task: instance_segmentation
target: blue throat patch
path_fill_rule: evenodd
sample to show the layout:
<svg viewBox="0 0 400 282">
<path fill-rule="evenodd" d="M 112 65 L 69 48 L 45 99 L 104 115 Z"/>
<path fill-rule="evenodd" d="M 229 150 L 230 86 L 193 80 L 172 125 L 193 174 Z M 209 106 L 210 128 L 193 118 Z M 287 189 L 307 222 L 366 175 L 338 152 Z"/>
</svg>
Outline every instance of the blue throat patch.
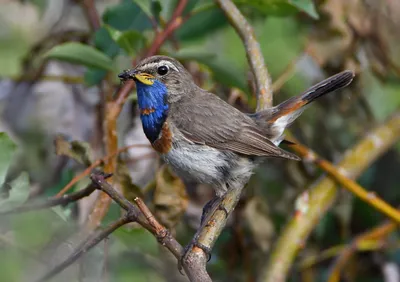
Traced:
<svg viewBox="0 0 400 282">
<path fill-rule="evenodd" d="M 146 136 L 150 141 L 152 143 L 157 140 L 162 129 L 164 123 L 167 117 L 169 107 L 167 101 L 167 89 L 165 85 L 158 80 L 154 80 L 154 83 L 151 85 L 147 85 L 140 82 L 136 80 L 138 102 L 143 129 Z"/>
</svg>

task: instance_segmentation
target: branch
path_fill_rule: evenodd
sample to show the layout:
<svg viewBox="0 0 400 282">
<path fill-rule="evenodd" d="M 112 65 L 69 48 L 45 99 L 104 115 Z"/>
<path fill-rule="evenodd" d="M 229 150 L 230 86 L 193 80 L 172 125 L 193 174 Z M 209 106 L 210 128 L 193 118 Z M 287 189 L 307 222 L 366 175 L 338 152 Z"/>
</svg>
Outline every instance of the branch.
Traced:
<svg viewBox="0 0 400 282">
<path fill-rule="evenodd" d="M 340 170 L 336 169 L 334 165 L 320 157 L 314 152 L 300 143 L 292 137 L 291 139 L 295 144 L 291 146 L 296 152 L 306 160 L 314 163 L 322 169 L 334 180 L 339 184 L 352 193 L 358 197 L 363 201 L 367 203 L 399 224 L 400 222 L 400 212 L 396 209 L 391 206 L 381 199 L 373 192 L 368 192 L 362 187 L 354 181 L 344 175 Z"/>
<path fill-rule="evenodd" d="M 115 152 L 95 161 L 81 173 L 76 176 L 65 186 L 56 194 L 56 197 L 60 197 L 66 193 L 68 191 L 79 181 L 90 174 L 94 168 L 101 165 L 108 160 L 120 154 L 121 153 L 133 148 L 149 147 L 149 145 L 147 144 L 135 144 L 127 146 L 126 146 L 119 149 Z"/>
<path fill-rule="evenodd" d="M 272 107 L 273 95 L 270 76 L 269 76 L 259 44 L 256 39 L 254 31 L 251 25 L 246 20 L 239 10 L 231 0 L 215 0 L 215 1 L 223 11 L 225 15 L 240 37 L 244 44 L 248 61 L 252 72 L 253 73 L 256 87 L 257 107 L 257 111 Z"/>
<path fill-rule="evenodd" d="M 64 206 L 68 204 L 79 200 L 90 195 L 94 190 L 95 192 L 95 188 L 91 182 L 88 186 L 81 190 L 67 195 L 63 195 L 62 197 L 53 197 L 45 201 L 41 201 L 29 202 L 25 204 L 14 209 L 8 211 L 0 212 L 0 215 L 14 214 L 19 213 L 48 208 L 55 206 L 60 205 Z"/>
<path fill-rule="evenodd" d="M 94 183 L 104 192 L 118 204 L 129 213 L 137 214 L 136 218 L 136 222 L 154 235 L 159 243 L 170 251 L 177 259 L 179 261 L 181 258 L 183 251 L 182 247 L 165 227 L 156 221 L 154 216 L 140 198 L 135 198 L 135 202 L 138 206 L 135 206 L 126 199 L 118 194 L 118 192 L 108 183 L 104 180 L 104 175 L 98 174 L 93 174 L 91 177 L 93 183 Z M 208 273 L 203 271 L 203 266 L 198 265 L 196 261 L 192 261 L 185 265 L 184 268 L 185 272 L 191 281 L 211 281 Z"/>
<path fill-rule="evenodd" d="M 323 177 L 312 186 L 309 191 L 308 210 L 301 215 L 295 217 L 290 220 L 279 239 L 268 263 L 262 268 L 262 272 L 258 281 L 275 282 L 286 281 L 286 277 L 294 259 L 302 244 L 307 238 L 317 223 L 325 213 L 331 206 L 335 199 L 338 191 L 335 181 L 328 177 Z M 371 132 L 362 140 L 350 150 L 345 155 L 342 161 L 337 166 L 339 171 L 351 179 L 355 179 L 374 161 L 397 141 L 400 136 L 400 112 L 397 112 L 385 123 Z"/>
<path fill-rule="evenodd" d="M 198 230 L 193 239 L 197 241 L 197 245 L 204 247 L 209 250 L 212 249 L 216 241 L 220 235 L 226 224 L 227 219 L 233 211 L 237 204 L 240 198 L 241 192 L 244 187 L 239 187 L 241 188 L 232 189 L 227 192 L 219 206 L 219 208 L 214 210 L 212 214 L 209 217 L 209 219 L 206 225 Z M 186 256 L 182 259 L 182 266 L 184 267 L 191 263 L 200 267 L 201 267 L 202 271 L 206 273 L 206 268 L 207 256 L 202 249 L 194 245 L 188 252 Z M 192 280 L 201 282 L 204 280 Z M 211 281 L 210 279 L 205 281 Z"/>
<path fill-rule="evenodd" d="M 78 258 L 95 246 L 117 229 L 128 223 L 135 222 L 139 224 L 155 236 L 158 242 L 165 247 L 179 260 L 181 256 L 183 249 L 181 245 L 176 240 L 167 229 L 158 222 L 143 201 L 139 198 L 135 199 L 137 206 L 134 205 L 116 191 L 105 179 L 112 175 L 105 175 L 101 173 L 91 174 L 92 185 L 106 194 L 109 198 L 114 200 L 118 205 L 126 211 L 125 215 L 115 222 L 111 224 L 105 229 L 99 232 L 95 232 L 80 244 L 68 258 L 52 269 L 42 277 L 35 281 L 46 281 L 53 277 L 75 262 Z M 190 264 L 185 268 L 185 272 L 192 281 L 211 281 L 207 273 L 202 273 L 200 268 L 195 264 Z"/>
<path fill-rule="evenodd" d="M 39 279 L 35 280 L 35 282 L 42 282 L 47 281 L 55 276 L 71 265 L 81 256 L 87 252 L 120 227 L 126 224 L 134 221 L 134 218 L 131 218 L 131 215 L 127 214 L 122 217 L 115 222 L 111 224 L 103 230 L 99 232 L 95 232 L 92 236 L 90 236 L 77 247 L 74 251 L 67 259 L 56 266 Z"/>
<path fill-rule="evenodd" d="M 358 247 L 365 241 L 369 241 L 373 240 L 376 241 L 380 241 L 387 237 L 391 233 L 397 229 L 398 225 L 393 222 L 387 222 L 372 229 L 358 236 L 345 248 L 337 259 L 335 263 L 330 272 L 329 278 L 328 282 L 339 282 L 340 276 L 341 271 L 347 263 L 353 254 L 355 250 L 359 249 Z"/>
</svg>

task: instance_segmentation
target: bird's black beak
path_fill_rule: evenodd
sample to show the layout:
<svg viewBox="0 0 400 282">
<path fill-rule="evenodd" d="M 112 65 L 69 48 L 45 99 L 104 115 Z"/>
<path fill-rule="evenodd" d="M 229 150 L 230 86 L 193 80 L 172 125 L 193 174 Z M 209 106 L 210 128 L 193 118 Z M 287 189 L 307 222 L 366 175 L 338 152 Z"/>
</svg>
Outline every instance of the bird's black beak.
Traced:
<svg viewBox="0 0 400 282">
<path fill-rule="evenodd" d="M 126 70 L 121 73 L 118 76 L 123 82 L 129 80 L 135 80 L 137 83 L 138 81 L 146 85 L 153 85 L 154 83 L 154 79 L 155 77 L 151 74 L 150 74 L 135 70 Z"/>
<path fill-rule="evenodd" d="M 118 77 L 119 77 L 121 81 L 126 81 L 130 79 L 134 79 L 135 75 L 138 72 L 134 70 L 128 70 L 130 69 L 126 70 L 125 70 L 119 74 L 118 73 Z"/>
</svg>

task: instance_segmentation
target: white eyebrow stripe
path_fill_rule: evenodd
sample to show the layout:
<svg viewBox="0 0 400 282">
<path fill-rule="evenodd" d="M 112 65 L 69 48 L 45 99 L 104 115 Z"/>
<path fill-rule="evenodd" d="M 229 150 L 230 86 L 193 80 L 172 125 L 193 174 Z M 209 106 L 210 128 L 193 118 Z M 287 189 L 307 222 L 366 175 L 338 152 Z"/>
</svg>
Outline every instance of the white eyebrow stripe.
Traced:
<svg viewBox="0 0 400 282">
<path fill-rule="evenodd" d="M 157 68 L 164 65 L 168 66 L 170 69 L 174 69 L 175 71 L 179 72 L 179 69 L 171 62 L 166 60 L 162 60 L 158 62 L 145 64 L 145 65 L 140 68 Z"/>
</svg>

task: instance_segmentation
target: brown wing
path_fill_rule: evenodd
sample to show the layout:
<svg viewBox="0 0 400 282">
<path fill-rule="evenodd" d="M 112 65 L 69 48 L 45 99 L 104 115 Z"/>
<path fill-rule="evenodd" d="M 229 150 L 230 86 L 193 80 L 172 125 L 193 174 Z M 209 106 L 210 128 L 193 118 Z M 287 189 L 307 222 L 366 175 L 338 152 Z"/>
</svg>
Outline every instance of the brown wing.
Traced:
<svg viewBox="0 0 400 282">
<path fill-rule="evenodd" d="M 301 158 L 274 145 L 257 126 L 255 122 L 248 116 L 225 102 L 213 94 L 205 92 L 200 92 L 194 97 L 182 99 L 179 103 L 172 105 L 176 109 L 171 109 L 169 115 L 174 124 L 185 137 L 195 143 L 208 145 L 208 146 L 223 150 L 227 150 L 246 155 L 255 156 L 275 157 L 298 160 Z"/>
</svg>

